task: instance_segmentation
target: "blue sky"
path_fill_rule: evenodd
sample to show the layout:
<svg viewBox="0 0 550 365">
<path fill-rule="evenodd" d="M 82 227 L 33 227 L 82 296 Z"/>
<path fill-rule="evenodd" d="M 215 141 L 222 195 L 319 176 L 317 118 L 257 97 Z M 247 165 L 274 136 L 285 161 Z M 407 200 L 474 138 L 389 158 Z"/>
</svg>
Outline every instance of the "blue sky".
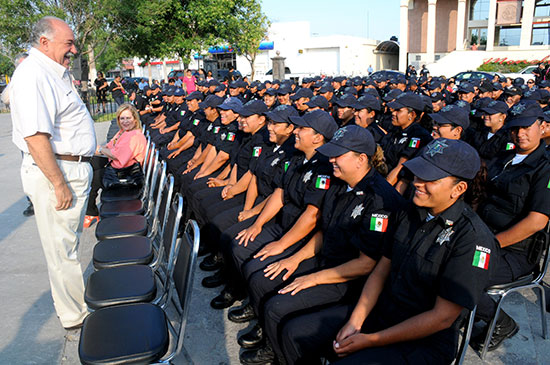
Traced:
<svg viewBox="0 0 550 365">
<path fill-rule="evenodd" d="M 311 25 L 311 31 L 313 35 L 325 36 L 334 34 L 360 36 L 378 40 L 387 40 L 394 35 L 399 37 L 399 0 L 261 0 L 263 12 L 267 15 L 272 22 L 299 21 L 309 21 Z"/>
</svg>

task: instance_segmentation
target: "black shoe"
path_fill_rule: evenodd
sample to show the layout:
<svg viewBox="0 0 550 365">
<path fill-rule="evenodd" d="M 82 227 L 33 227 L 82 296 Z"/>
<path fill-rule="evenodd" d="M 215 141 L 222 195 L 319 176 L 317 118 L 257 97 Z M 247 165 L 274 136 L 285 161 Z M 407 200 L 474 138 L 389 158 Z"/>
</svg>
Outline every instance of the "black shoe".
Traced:
<svg viewBox="0 0 550 365">
<path fill-rule="evenodd" d="M 260 348 L 253 350 L 248 350 L 241 353 L 240 358 L 241 363 L 246 364 L 276 364 L 276 357 L 274 352 L 270 345 L 266 343 L 266 345 Z"/>
<path fill-rule="evenodd" d="M 26 217 L 32 216 L 36 213 L 34 213 L 34 208 L 32 203 L 29 203 L 28 207 L 23 211 L 23 215 Z"/>
<path fill-rule="evenodd" d="M 246 349 L 250 349 L 257 348 L 264 344 L 264 336 L 262 327 L 257 323 L 250 331 L 242 335 L 238 339 L 238 343 L 242 348 Z"/>
<path fill-rule="evenodd" d="M 213 271 L 217 270 L 223 266 L 224 260 L 222 255 L 220 254 L 212 254 L 208 256 L 200 263 L 200 265 L 199 266 L 201 270 L 206 271 Z"/>
<path fill-rule="evenodd" d="M 490 352 L 497 349 L 505 339 L 513 337 L 519 330 L 519 327 L 515 321 L 505 313 L 501 312 L 498 319 L 491 339 L 490 339 L 487 351 Z M 471 346 L 476 350 L 480 352 L 483 350 L 484 343 L 487 333 L 489 325 L 487 325 L 485 329 L 478 335 L 473 338 L 470 342 Z"/>
<path fill-rule="evenodd" d="M 214 274 L 214 275 L 207 277 L 202 280 L 202 285 L 207 288 L 214 288 L 219 286 L 225 283 L 225 280 L 223 270 L 219 270 L 219 271 Z"/>
<path fill-rule="evenodd" d="M 244 323 L 256 318 L 253 308 L 250 304 L 247 304 L 243 306 L 242 307 L 231 310 L 228 314 L 228 319 L 233 322 L 236 323 Z"/>
<path fill-rule="evenodd" d="M 245 296 L 237 294 L 234 289 L 230 288 L 225 288 L 217 297 L 213 298 L 210 304 L 212 308 L 217 309 L 222 309 L 230 307 L 238 300 L 243 300 Z"/>
</svg>

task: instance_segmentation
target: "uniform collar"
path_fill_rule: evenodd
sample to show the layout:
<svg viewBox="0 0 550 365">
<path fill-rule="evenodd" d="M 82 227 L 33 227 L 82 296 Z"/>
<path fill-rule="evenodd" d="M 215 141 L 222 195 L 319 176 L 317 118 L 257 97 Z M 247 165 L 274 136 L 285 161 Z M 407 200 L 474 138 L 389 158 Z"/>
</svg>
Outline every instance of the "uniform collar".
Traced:
<svg viewBox="0 0 550 365">
<path fill-rule="evenodd" d="M 460 217 L 461 216 L 466 204 L 463 199 L 458 199 L 453 205 L 437 216 L 433 220 L 442 226 L 447 228 L 448 227 L 453 226 Z M 428 210 L 425 208 L 417 207 L 418 214 L 422 222 L 425 222 L 428 215 Z"/>
<path fill-rule="evenodd" d="M 522 162 L 516 165 L 526 165 L 534 168 L 538 166 L 541 158 L 546 155 L 545 148 L 545 144 L 542 139 L 537 149 L 530 153 Z M 518 152 L 511 151 L 504 160 L 504 164 L 505 164 L 512 160 Z"/>
<path fill-rule="evenodd" d="M 43 65 L 51 70 L 61 78 L 69 71 L 62 65 L 56 62 L 47 56 L 35 47 L 32 47 L 29 52 L 29 55 L 35 57 L 39 63 L 43 64 Z"/>
<path fill-rule="evenodd" d="M 359 182 L 352 190 L 356 195 L 363 195 L 368 189 L 372 190 L 371 186 L 375 183 L 375 182 L 373 178 L 375 175 L 375 169 L 371 168 L 369 171 Z"/>
</svg>

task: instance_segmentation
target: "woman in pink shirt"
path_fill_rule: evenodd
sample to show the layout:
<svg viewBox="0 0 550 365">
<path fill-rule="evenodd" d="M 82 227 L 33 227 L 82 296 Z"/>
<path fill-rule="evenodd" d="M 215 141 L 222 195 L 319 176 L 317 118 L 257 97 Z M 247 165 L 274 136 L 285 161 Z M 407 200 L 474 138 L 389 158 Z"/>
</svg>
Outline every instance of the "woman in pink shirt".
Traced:
<svg viewBox="0 0 550 365">
<path fill-rule="evenodd" d="M 183 79 L 183 82 L 185 86 L 187 94 L 189 94 L 195 91 L 196 91 L 196 79 L 192 74 L 190 70 L 188 70 L 186 71 L 186 75 Z"/>
<path fill-rule="evenodd" d="M 94 176 L 84 223 L 85 228 L 91 226 L 94 222 L 99 220 L 96 202 L 97 193 L 101 185 L 105 167 L 109 161 L 113 168 L 119 169 L 131 166 L 136 163 L 143 165 L 146 149 L 147 141 L 141 130 L 141 124 L 137 110 L 133 105 L 125 103 L 120 106 L 117 112 L 117 123 L 120 129 L 111 140 L 105 145 L 98 147 L 96 156 L 92 160 L 92 166 L 94 169 Z"/>
</svg>

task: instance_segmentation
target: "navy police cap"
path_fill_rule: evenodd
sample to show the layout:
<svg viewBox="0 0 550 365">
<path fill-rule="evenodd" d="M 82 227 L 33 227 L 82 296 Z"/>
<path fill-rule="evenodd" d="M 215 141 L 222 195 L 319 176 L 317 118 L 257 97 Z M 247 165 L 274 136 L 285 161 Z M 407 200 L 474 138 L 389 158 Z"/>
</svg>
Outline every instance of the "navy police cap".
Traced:
<svg viewBox="0 0 550 365">
<path fill-rule="evenodd" d="M 371 132 L 366 129 L 356 125 L 350 125 L 339 129 L 334 133 L 330 141 L 317 149 L 318 152 L 329 157 L 336 157 L 344 154 L 350 151 L 361 153 L 364 153 L 368 156 L 373 156 L 376 150 L 376 144 Z"/>
<path fill-rule="evenodd" d="M 324 136 L 326 140 L 330 139 L 338 128 L 337 124 L 333 118 L 328 112 L 318 109 L 306 113 L 302 116 L 291 116 L 290 119 L 292 123 L 300 127 L 308 127 L 313 129 L 317 132 Z"/>
</svg>

